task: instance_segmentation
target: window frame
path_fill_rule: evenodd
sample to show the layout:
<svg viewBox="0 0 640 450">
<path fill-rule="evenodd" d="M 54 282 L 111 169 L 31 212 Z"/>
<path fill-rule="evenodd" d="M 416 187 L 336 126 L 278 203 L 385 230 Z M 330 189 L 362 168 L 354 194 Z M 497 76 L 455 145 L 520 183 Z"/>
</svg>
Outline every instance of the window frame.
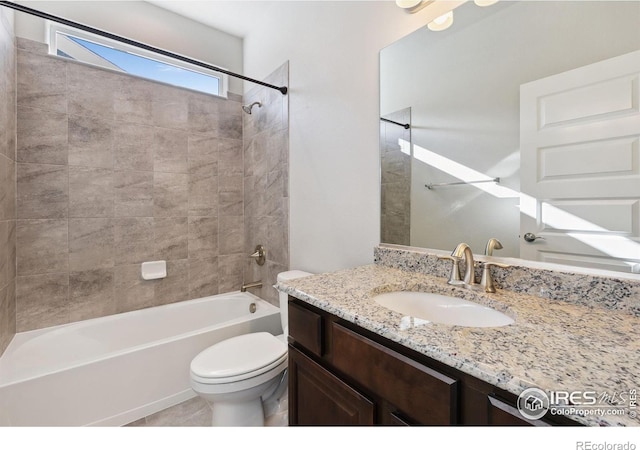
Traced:
<svg viewBox="0 0 640 450">
<path fill-rule="evenodd" d="M 50 22 L 47 27 L 48 47 L 48 51 L 49 55 L 69 61 L 73 61 L 138 78 L 159 83 L 170 86 L 186 89 L 195 92 L 224 98 L 228 98 L 228 75 L 166 56 L 141 48 L 78 29 Z M 208 92 L 130 73 L 98 65 L 91 62 L 78 59 L 69 58 L 58 55 L 58 35 L 60 34 L 75 37 L 95 44 L 131 54 L 132 55 L 170 65 L 175 67 L 218 79 L 218 93 Z"/>
</svg>

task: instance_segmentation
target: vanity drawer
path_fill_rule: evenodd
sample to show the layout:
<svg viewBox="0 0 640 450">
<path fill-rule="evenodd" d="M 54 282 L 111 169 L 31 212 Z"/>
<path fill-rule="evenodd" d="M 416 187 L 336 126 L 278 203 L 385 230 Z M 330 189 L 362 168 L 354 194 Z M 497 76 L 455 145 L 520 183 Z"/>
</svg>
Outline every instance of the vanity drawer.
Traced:
<svg viewBox="0 0 640 450">
<path fill-rule="evenodd" d="M 550 425 L 541 420 L 530 420 L 523 417 L 515 407 L 491 395 L 488 397 L 489 403 L 489 425 L 508 426 L 548 426 Z"/>
<path fill-rule="evenodd" d="M 396 406 L 404 414 L 423 425 L 445 425 L 457 423 L 457 381 L 406 357 L 363 336 L 333 321 L 331 325 L 332 343 L 331 362 L 334 367 L 344 373 L 363 387 L 376 393 Z"/>
<path fill-rule="evenodd" d="M 323 336 L 322 329 L 323 319 L 321 315 L 290 301 L 289 300 L 288 309 L 289 335 L 294 339 L 293 340 L 318 356 L 322 356 L 323 345 Z"/>
</svg>

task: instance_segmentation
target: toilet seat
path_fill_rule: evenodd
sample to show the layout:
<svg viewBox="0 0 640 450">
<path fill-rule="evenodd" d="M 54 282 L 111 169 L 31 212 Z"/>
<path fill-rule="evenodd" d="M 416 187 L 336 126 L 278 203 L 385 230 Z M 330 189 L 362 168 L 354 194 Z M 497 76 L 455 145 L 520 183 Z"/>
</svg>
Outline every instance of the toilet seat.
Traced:
<svg viewBox="0 0 640 450">
<path fill-rule="evenodd" d="M 204 384 L 221 384 L 232 383 L 257 377 L 275 368 L 279 368 L 287 359 L 287 347 L 286 343 L 269 333 L 263 332 L 257 332 L 234 337 L 218 343 L 201 352 L 191 361 L 191 377 L 193 381 Z"/>
</svg>

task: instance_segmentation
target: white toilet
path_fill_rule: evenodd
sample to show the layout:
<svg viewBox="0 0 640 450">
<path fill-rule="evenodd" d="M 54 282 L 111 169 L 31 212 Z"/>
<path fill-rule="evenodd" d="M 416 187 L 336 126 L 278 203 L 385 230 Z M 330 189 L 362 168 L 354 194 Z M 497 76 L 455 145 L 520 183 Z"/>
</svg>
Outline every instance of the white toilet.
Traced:
<svg viewBox="0 0 640 450">
<path fill-rule="evenodd" d="M 286 338 L 288 334 L 287 294 L 279 293 L 280 312 L 283 334 L 276 337 L 268 332 L 257 332 L 238 336 L 219 342 L 201 352 L 192 360 L 190 368 L 192 389 L 208 402 L 212 409 L 212 426 L 264 426 L 263 402 L 273 397 L 279 397 L 286 391 L 287 345 Z M 285 281 L 312 275 L 307 272 L 293 270 L 278 274 L 277 281 Z"/>
</svg>

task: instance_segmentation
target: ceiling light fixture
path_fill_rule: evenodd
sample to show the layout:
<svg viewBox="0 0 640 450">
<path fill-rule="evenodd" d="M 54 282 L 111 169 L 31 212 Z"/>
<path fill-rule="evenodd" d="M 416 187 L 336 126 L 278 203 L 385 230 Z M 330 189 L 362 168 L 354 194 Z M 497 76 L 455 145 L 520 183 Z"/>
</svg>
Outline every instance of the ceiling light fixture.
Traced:
<svg viewBox="0 0 640 450">
<path fill-rule="evenodd" d="M 429 23 L 427 25 L 428 29 L 435 31 L 442 31 L 450 27 L 453 23 L 453 11 L 449 11 L 449 12 L 445 14 L 438 17 Z"/>
<path fill-rule="evenodd" d="M 474 2 L 476 5 L 481 7 L 490 6 L 498 2 L 498 0 L 474 0 Z"/>
<path fill-rule="evenodd" d="M 413 8 L 414 7 L 421 3 L 422 0 L 396 0 L 396 3 L 398 7 L 405 9 Z"/>
<path fill-rule="evenodd" d="M 396 0 L 396 5 L 401 8 L 405 10 L 406 12 L 411 14 L 415 13 L 419 11 L 428 5 L 434 2 L 434 0 Z"/>
</svg>

